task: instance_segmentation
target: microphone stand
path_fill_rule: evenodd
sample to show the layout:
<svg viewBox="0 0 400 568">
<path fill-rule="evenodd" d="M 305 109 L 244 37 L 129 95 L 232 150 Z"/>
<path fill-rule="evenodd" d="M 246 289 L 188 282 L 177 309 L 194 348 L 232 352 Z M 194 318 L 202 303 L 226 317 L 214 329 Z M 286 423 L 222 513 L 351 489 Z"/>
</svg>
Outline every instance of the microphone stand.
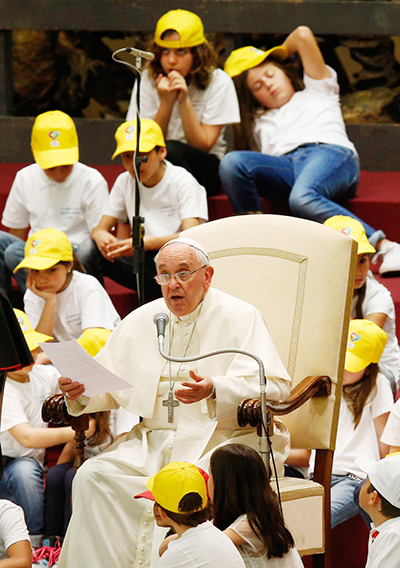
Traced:
<svg viewBox="0 0 400 568">
<path fill-rule="evenodd" d="M 141 306 L 144 302 L 144 267 L 145 261 L 144 238 L 144 226 L 145 218 L 139 215 L 140 207 L 140 164 L 147 161 L 147 156 L 141 156 L 139 147 L 140 135 L 140 92 L 141 72 L 142 58 L 149 58 L 145 56 L 146 52 L 127 47 L 117 50 L 112 55 L 112 59 L 117 62 L 128 66 L 136 71 L 136 79 L 137 83 L 136 96 L 136 147 L 133 160 L 134 164 L 135 192 L 135 215 L 132 219 L 132 227 L 133 255 L 132 268 L 133 272 L 136 276 L 138 299 L 138 305 Z M 119 52 L 132 53 L 135 55 L 135 66 L 129 63 L 115 57 Z"/>
<path fill-rule="evenodd" d="M 260 357 L 248 351 L 234 348 L 227 348 L 215 350 L 197 356 L 182 358 L 172 357 L 164 352 L 164 335 L 159 332 L 158 339 L 159 351 L 162 357 L 167 360 L 173 362 L 181 363 L 198 361 L 202 359 L 221 354 L 233 353 L 245 355 L 251 357 L 258 363 L 259 368 L 261 415 L 261 435 L 259 436 L 260 454 L 267 470 L 268 478 L 270 477 L 270 466 L 269 462 L 270 450 L 270 443 L 268 433 L 268 425 L 266 401 L 266 380 L 264 364 Z"/>
</svg>

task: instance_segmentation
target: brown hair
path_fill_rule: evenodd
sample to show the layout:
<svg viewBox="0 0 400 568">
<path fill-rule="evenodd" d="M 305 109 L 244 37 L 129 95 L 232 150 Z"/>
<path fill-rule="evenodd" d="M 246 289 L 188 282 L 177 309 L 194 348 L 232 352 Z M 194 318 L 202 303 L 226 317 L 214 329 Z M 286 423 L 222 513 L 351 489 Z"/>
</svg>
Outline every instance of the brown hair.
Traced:
<svg viewBox="0 0 400 568">
<path fill-rule="evenodd" d="M 102 412 L 97 412 L 91 415 L 95 420 L 96 423 L 95 432 L 92 437 L 88 439 L 87 444 L 90 447 L 94 447 L 108 442 L 108 445 L 111 445 L 114 441 L 114 437 L 110 430 L 109 425 L 110 411 L 100 411 Z"/>
<path fill-rule="evenodd" d="M 387 518 L 395 518 L 400 517 L 400 508 L 396 507 L 393 505 L 379 493 L 369 480 L 369 485 L 367 488 L 367 493 L 369 494 L 376 491 L 381 500 L 381 508 L 379 512 Z"/>
<path fill-rule="evenodd" d="M 209 508 L 208 506 L 200 510 L 195 510 L 202 506 L 202 497 L 197 493 L 193 492 L 185 495 L 181 500 L 179 504 L 179 509 L 182 513 L 177 513 L 169 511 L 158 504 L 158 505 L 170 519 L 179 525 L 194 527 L 202 523 L 211 518 Z M 189 512 L 194 510 L 196 512 Z"/>
<path fill-rule="evenodd" d="M 233 125 L 234 139 L 234 150 L 248 150 L 257 151 L 258 149 L 254 138 L 253 127 L 254 120 L 268 109 L 263 108 L 253 95 L 250 90 L 247 84 L 248 69 L 239 75 L 233 78 L 239 102 L 241 122 Z M 292 83 L 295 91 L 301 91 L 304 87 L 303 83 L 299 75 L 299 64 L 297 60 L 287 60 L 283 62 L 272 56 L 268 56 L 260 65 L 268 62 L 280 69 L 286 74 Z"/>
<path fill-rule="evenodd" d="M 356 383 L 343 386 L 343 397 L 347 404 L 353 416 L 354 425 L 354 429 L 357 427 L 361 419 L 362 412 L 367 400 L 372 393 L 376 394 L 376 379 L 379 371 L 379 367 L 377 363 L 370 363 L 366 368 L 363 377 L 358 381 Z"/>
<path fill-rule="evenodd" d="M 193 58 L 192 66 L 186 78 L 187 84 L 192 84 L 197 88 L 204 91 L 211 81 L 212 73 L 216 67 L 217 63 L 217 56 L 212 43 L 208 42 L 194 47 L 190 48 Z M 158 45 L 153 41 L 148 50 L 154 53 L 155 57 L 147 66 L 152 74 L 154 80 L 161 74 L 166 75 L 161 65 L 161 56 L 164 48 Z M 176 30 L 166 30 L 162 35 L 162 39 L 166 39 L 167 36 Z"/>
</svg>

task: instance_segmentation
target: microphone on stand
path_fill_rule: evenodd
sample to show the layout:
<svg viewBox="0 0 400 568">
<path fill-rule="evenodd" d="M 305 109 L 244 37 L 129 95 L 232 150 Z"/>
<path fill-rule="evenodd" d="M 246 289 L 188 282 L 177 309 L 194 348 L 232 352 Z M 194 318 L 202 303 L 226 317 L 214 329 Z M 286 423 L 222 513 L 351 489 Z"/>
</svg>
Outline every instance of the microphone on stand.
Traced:
<svg viewBox="0 0 400 568">
<path fill-rule="evenodd" d="M 130 47 L 127 47 L 123 49 L 128 53 L 136 57 L 140 57 L 149 61 L 153 60 L 155 56 L 153 53 Z"/>
<path fill-rule="evenodd" d="M 248 351 L 235 348 L 225 348 L 211 351 L 197 356 L 182 358 L 172 357 L 164 352 L 165 328 L 169 321 L 168 315 L 164 313 L 159 313 L 154 316 L 153 321 L 157 328 L 157 332 L 159 351 L 162 357 L 168 361 L 180 363 L 193 362 L 216 355 L 231 353 L 241 354 L 252 358 L 257 362 L 259 367 L 260 389 L 261 435 L 259 436 L 260 444 L 260 452 L 269 476 L 270 468 L 269 464 L 270 444 L 268 434 L 267 408 L 266 405 L 266 380 L 264 364 L 260 357 Z"/>
</svg>

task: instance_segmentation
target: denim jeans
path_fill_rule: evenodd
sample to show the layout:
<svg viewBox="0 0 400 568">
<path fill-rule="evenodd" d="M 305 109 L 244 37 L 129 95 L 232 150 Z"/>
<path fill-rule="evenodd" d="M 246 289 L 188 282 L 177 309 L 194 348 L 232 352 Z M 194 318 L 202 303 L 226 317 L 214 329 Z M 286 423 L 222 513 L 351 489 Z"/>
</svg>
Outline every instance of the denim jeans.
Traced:
<svg viewBox="0 0 400 568">
<path fill-rule="evenodd" d="M 3 475 L 0 485 L 0 498 L 12 501 L 23 508 L 29 533 L 32 535 L 43 535 L 44 513 L 44 500 L 43 469 L 40 463 L 35 459 L 31 457 L 20 457 L 12 460 L 4 467 Z"/>
<path fill-rule="evenodd" d="M 272 201 L 287 202 L 293 216 L 305 218 L 322 223 L 332 215 L 344 215 L 353 217 L 362 223 L 369 239 L 374 235 L 376 242 L 385 236 L 383 232 L 376 230 L 362 221 L 340 204 L 355 195 L 359 179 L 359 161 L 352 151 L 341 146 L 316 143 L 318 144 L 305 144 L 290 153 L 280 156 L 271 156 L 257 152 L 243 151 L 230 152 L 222 159 L 219 170 L 222 185 L 236 213 L 242 214 L 247 212 L 262 211 L 260 196 Z"/>
<path fill-rule="evenodd" d="M 355 492 L 358 486 L 363 484 L 363 480 L 355 479 L 348 476 L 342 476 L 332 475 L 331 484 L 331 526 L 332 528 L 350 518 L 361 512 Z"/>
<path fill-rule="evenodd" d="M 104 283 L 103 276 L 106 276 L 126 287 L 132 290 L 136 290 L 136 275 L 133 274 L 132 257 L 127 257 L 117 258 L 112 262 L 104 258 L 100 252 L 95 242 L 91 239 L 86 239 L 79 247 L 78 253 L 85 259 L 87 271 L 94 276 L 101 282 Z M 145 255 L 144 274 L 145 297 L 146 301 L 161 297 L 161 287 L 155 282 L 154 278 L 156 271 L 154 260 L 157 251 L 146 251 Z"/>
<path fill-rule="evenodd" d="M 50 468 L 47 473 L 46 480 L 44 514 L 44 531 L 47 536 L 64 536 L 71 516 L 71 495 L 72 483 L 75 473 L 72 462 L 64 462 Z"/>
<path fill-rule="evenodd" d="M 0 231 L 0 287 L 10 298 L 11 290 L 11 277 L 15 268 L 23 259 L 25 255 L 24 251 L 25 241 L 4 231 Z M 22 293 L 24 294 L 26 290 L 26 281 L 28 270 L 26 269 L 20 269 L 14 276 Z"/>
</svg>

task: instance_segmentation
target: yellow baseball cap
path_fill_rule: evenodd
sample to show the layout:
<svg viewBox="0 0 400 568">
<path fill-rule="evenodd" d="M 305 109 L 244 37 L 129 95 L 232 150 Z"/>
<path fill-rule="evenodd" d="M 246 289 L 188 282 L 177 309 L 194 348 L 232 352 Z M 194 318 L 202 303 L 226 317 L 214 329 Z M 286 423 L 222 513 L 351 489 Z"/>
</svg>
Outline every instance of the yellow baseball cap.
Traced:
<svg viewBox="0 0 400 568">
<path fill-rule="evenodd" d="M 246 46 L 235 50 L 230 54 L 225 63 L 224 70 L 231 77 L 235 77 L 248 70 L 258 66 L 260 64 L 268 57 L 272 55 L 276 58 L 282 61 L 288 57 L 288 53 L 285 47 L 281 46 L 276 46 L 266 51 L 257 48 L 252 46 Z"/>
<path fill-rule="evenodd" d="M 77 340 L 78 343 L 93 357 L 103 348 L 108 339 L 111 334 L 111 330 L 103 328 L 89 328 L 84 330 L 81 336 Z"/>
<path fill-rule="evenodd" d="M 371 363 L 378 363 L 380 359 L 387 342 L 387 336 L 386 332 L 373 322 L 363 319 L 354 319 L 350 321 L 347 348 L 345 363 L 345 367 L 346 371 L 354 373 L 358 372 L 365 368 Z"/>
<path fill-rule="evenodd" d="M 358 254 L 376 253 L 376 250 L 369 242 L 362 224 L 357 220 L 349 216 L 337 215 L 327 219 L 323 224 L 332 228 L 354 239 L 358 244 Z"/>
<path fill-rule="evenodd" d="M 208 502 L 206 482 L 199 470 L 195 465 L 187 462 L 172 462 L 163 468 L 155 475 L 150 478 L 146 485 L 153 495 L 156 502 L 162 507 L 168 511 L 188 514 L 202 510 L 206 507 Z M 183 497 L 190 493 L 197 493 L 201 496 L 202 503 L 201 507 L 192 511 L 184 511 L 180 510 L 179 505 Z"/>
<path fill-rule="evenodd" d="M 139 150 L 144 153 L 149 152 L 157 146 L 165 147 L 166 145 L 161 127 L 154 121 L 149 119 L 141 119 L 140 124 L 140 131 Z M 136 150 L 137 135 L 136 132 L 136 119 L 122 123 L 118 128 L 115 134 L 115 136 L 117 147 L 112 157 L 112 159 L 124 152 L 132 152 Z"/>
<path fill-rule="evenodd" d="M 153 41 L 158 45 L 162 47 L 179 49 L 182 48 L 188 48 L 197 46 L 207 42 L 205 37 L 203 24 L 199 16 L 189 11 L 179 9 L 169 11 L 158 20 Z M 176 31 L 179 35 L 181 39 L 174 41 L 161 39 L 161 35 L 168 30 Z"/>
<path fill-rule="evenodd" d="M 46 169 L 64 165 L 71 165 L 77 162 L 79 158 L 79 149 L 77 132 L 73 120 L 65 113 L 61 111 L 49 111 L 37 116 L 32 129 L 31 146 L 35 160 L 42 169 Z"/>
<path fill-rule="evenodd" d="M 21 268 L 29 268 L 37 270 L 46 270 L 61 261 L 73 261 L 73 251 L 72 246 L 66 234 L 56 229 L 48 228 L 33 233 L 28 239 L 25 245 L 25 257 L 17 266 L 14 270 L 14 274 Z"/>
<path fill-rule="evenodd" d="M 40 333 L 34 330 L 31 325 L 26 315 L 23 311 L 14 308 L 14 312 L 17 318 L 19 324 L 24 334 L 25 339 L 28 345 L 29 350 L 33 351 L 39 347 L 38 342 L 45 342 L 53 340 L 53 337 Z"/>
</svg>

